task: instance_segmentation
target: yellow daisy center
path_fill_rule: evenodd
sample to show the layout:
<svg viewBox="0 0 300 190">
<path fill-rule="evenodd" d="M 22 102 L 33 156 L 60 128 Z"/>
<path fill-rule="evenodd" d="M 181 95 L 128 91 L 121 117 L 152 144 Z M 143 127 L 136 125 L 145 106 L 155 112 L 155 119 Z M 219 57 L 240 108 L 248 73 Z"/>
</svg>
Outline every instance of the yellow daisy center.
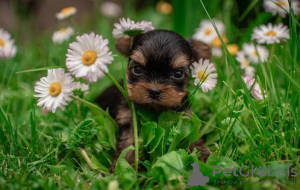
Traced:
<svg viewBox="0 0 300 190">
<path fill-rule="evenodd" d="M 5 46 L 4 39 L 3 41 L 0 37 L 0 46 L 3 47 Z"/>
<path fill-rule="evenodd" d="M 248 63 L 245 59 L 244 61 L 243 59 L 242 64 L 247 67 L 248 65 Z"/>
<path fill-rule="evenodd" d="M 278 33 L 272 30 L 269 31 L 268 31 L 264 34 L 267 36 L 276 36 L 277 34 Z"/>
<path fill-rule="evenodd" d="M 67 29 L 65 28 L 63 28 L 59 30 L 59 33 L 63 34 L 67 32 Z"/>
<path fill-rule="evenodd" d="M 239 49 L 237 45 L 235 44 L 229 44 L 231 45 L 227 45 L 227 48 L 230 54 L 232 55 L 236 55 L 236 53 L 237 53 Z"/>
<path fill-rule="evenodd" d="M 204 33 L 205 33 L 206 36 L 210 35 L 213 31 L 212 29 L 206 29 Z"/>
<path fill-rule="evenodd" d="M 62 88 L 61 84 L 58 82 L 55 82 L 51 83 L 51 84 L 49 88 L 49 91 L 50 95 L 54 97 L 58 96 L 61 92 L 61 88 Z"/>
<path fill-rule="evenodd" d="M 285 6 L 286 4 L 286 2 L 282 1 L 277 1 L 276 4 L 280 6 Z"/>
<path fill-rule="evenodd" d="M 203 70 L 202 70 L 198 72 L 198 79 L 202 82 L 204 82 L 205 81 L 207 77 L 207 73 Z"/>
<path fill-rule="evenodd" d="M 218 38 L 220 37 L 216 37 L 212 42 L 211 45 L 215 47 L 221 47 L 222 45 L 222 43 L 220 39 Z M 223 40 L 225 44 L 229 41 L 227 39 L 223 34 L 222 39 Z"/>
<path fill-rule="evenodd" d="M 88 66 L 93 64 L 95 61 L 97 57 L 97 55 L 95 51 L 91 50 L 87 50 L 87 52 L 86 50 L 82 56 L 82 61 L 85 65 L 89 65 Z"/>
<path fill-rule="evenodd" d="M 70 13 L 74 11 L 74 7 L 67 7 L 63 9 L 62 8 L 61 13 L 65 15 L 66 14 Z"/>
<path fill-rule="evenodd" d="M 171 14 L 173 10 L 173 8 L 171 4 L 167 2 L 161 1 L 157 4 L 156 8 L 158 11 L 164 14 Z"/>
<path fill-rule="evenodd" d="M 258 56 L 258 54 L 256 50 L 255 50 L 251 53 L 255 56 Z"/>
</svg>

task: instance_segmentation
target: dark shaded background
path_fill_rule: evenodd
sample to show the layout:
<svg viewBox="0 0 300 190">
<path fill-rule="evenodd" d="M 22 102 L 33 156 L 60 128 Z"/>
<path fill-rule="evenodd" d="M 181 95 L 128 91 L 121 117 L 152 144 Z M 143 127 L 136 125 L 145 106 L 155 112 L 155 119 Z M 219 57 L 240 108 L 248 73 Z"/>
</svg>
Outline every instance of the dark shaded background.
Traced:
<svg viewBox="0 0 300 190">
<path fill-rule="evenodd" d="M 73 17 L 79 22 L 87 21 L 90 23 L 97 22 L 95 15 L 95 13 L 99 12 L 99 6 L 106 1 L 100 0 L 0 0 L 0 27 L 12 32 L 15 31 L 22 30 L 22 26 L 25 24 L 31 26 L 31 32 L 38 33 L 41 31 L 50 30 L 54 30 L 59 21 L 55 17 L 55 13 L 59 12 L 63 7 L 73 6 L 77 8 L 79 12 Z M 209 13 L 213 16 L 218 17 L 217 13 L 220 15 L 226 15 L 221 19 L 225 22 L 233 22 L 237 28 L 244 28 L 252 24 L 254 15 L 260 10 L 256 8 L 250 11 L 246 18 L 241 20 L 240 18 L 252 1 L 253 0 L 204 0 L 204 2 L 207 6 Z M 179 24 L 174 24 L 173 29 L 185 36 L 190 34 L 190 28 L 196 28 L 202 18 L 206 18 L 206 14 L 204 12 L 199 0 L 188 0 L 188 3 L 181 0 L 167 0 L 167 2 L 171 3 L 174 9 L 173 14 L 169 15 L 171 17 Z M 141 12 L 147 9 L 154 9 L 159 0 L 110 0 L 119 4 L 123 10 L 121 16 L 128 16 L 126 9 L 129 7 L 134 8 L 137 13 Z M 117 21 L 117 17 L 111 21 L 113 21 L 113 22 Z M 255 6 L 259 8 L 263 6 Z"/>
</svg>

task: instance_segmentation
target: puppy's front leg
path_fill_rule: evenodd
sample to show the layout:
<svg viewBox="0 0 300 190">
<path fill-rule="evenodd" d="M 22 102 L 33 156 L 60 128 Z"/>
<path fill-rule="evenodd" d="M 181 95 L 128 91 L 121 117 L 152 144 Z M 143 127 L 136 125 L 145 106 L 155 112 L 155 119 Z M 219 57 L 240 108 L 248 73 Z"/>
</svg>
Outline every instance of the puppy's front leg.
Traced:
<svg viewBox="0 0 300 190">
<path fill-rule="evenodd" d="M 123 108 L 119 109 L 117 114 L 116 117 L 116 121 L 119 127 L 119 135 L 117 145 L 117 150 L 115 159 L 112 164 L 111 168 L 110 169 L 113 173 L 118 159 L 123 150 L 127 148 L 129 146 L 134 144 L 134 136 L 132 122 L 132 116 L 131 112 L 129 108 Z M 130 150 L 126 154 L 125 158 L 128 162 L 129 164 L 133 164 L 135 159 L 134 155 L 134 151 Z"/>
</svg>

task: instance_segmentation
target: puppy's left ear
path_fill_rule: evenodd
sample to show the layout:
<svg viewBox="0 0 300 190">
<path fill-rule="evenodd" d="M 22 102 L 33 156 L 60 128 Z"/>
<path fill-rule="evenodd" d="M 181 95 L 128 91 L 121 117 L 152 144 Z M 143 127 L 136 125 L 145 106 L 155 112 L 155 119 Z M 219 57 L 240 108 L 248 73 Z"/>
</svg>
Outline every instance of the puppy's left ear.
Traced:
<svg viewBox="0 0 300 190">
<path fill-rule="evenodd" d="M 128 57 L 130 53 L 131 45 L 131 38 L 129 37 L 123 37 L 121 38 L 120 38 L 116 41 L 115 46 L 116 49 L 122 54 Z"/>
<path fill-rule="evenodd" d="M 187 40 L 191 47 L 192 52 L 194 61 L 199 61 L 199 59 L 211 59 L 212 57 L 212 52 L 211 47 L 207 44 L 201 41 L 190 39 Z"/>
</svg>

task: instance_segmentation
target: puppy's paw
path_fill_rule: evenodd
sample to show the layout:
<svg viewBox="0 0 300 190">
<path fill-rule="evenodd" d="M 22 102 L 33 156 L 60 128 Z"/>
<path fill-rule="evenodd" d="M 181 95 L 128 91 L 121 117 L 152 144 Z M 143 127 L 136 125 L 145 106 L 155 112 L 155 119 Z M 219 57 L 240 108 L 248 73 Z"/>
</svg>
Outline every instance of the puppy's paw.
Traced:
<svg viewBox="0 0 300 190">
<path fill-rule="evenodd" d="M 207 160 L 210 155 L 210 153 L 206 146 L 205 147 L 204 141 L 203 139 L 199 139 L 199 140 L 191 144 L 189 148 L 191 152 L 192 151 L 193 151 L 194 148 L 196 148 L 199 153 L 200 151 L 200 157 L 198 159 L 203 162 L 206 163 Z"/>
<path fill-rule="evenodd" d="M 133 150 L 129 150 L 124 158 L 130 165 L 133 165 L 135 160 L 135 155 Z M 117 156 L 116 157 L 112 163 L 112 164 L 109 170 L 111 174 L 112 173 L 115 173 L 115 168 L 117 164 L 119 157 L 119 155 Z"/>
</svg>

